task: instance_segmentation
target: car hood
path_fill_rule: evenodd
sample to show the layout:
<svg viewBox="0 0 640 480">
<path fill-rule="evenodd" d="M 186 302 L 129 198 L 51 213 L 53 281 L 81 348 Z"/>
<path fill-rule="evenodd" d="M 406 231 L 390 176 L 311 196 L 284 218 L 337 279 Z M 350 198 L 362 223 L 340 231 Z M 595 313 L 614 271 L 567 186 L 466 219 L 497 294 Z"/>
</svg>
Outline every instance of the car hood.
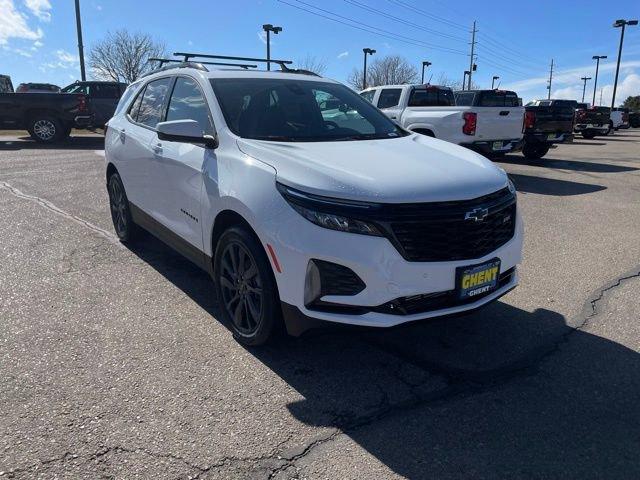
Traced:
<svg viewBox="0 0 640 480">
<path fill-rule="evenodd" d="M 420 135 L 416 134 L 393 139 L 325 142 L 270 142 L 257 140 L 239 139 L 238 146 L 245 154 L 272 166 L 277 171 L 277 180 L 286 185 L 313 194 L 345 199 L 386 203 L 428 202 L 472 199 L 498 190 L 507 186 L 508 179 L 505 172 L 488 159 L 472 151 L 454 144 Z"/>
</svg>

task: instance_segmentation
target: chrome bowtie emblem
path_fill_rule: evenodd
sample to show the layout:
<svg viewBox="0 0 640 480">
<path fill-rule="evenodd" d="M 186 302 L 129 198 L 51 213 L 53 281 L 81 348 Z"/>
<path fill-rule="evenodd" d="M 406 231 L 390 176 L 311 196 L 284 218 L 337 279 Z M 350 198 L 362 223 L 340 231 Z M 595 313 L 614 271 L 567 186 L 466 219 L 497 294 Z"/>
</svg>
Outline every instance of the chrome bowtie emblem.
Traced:
<svg viewBox="0 0 640 480">
<path fill-rule="evenodd" d="M 480 222 L 487 218 L 489 214 L 489 210 L 486 208 L 478 207 L 470 211 L 465 213 L 465 220 L 472 220 L 476 222 Z"/>
</svg>

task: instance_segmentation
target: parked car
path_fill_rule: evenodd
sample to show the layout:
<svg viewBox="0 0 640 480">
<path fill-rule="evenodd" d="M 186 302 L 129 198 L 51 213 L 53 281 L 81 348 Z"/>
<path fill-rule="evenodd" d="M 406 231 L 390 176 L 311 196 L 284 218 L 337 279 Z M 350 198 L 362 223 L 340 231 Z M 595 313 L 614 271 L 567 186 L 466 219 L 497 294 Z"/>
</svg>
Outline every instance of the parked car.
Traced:
<svg viewBox="0 0 640 480">
<path fill-rule="evenodd" d="M 78 81 L 62 89 L 62 93 L 82 93 L 89 99 L 91 106 L 93 116 L 92 127 L 102 128 L 112 116 L 121 97 L 127 86 L 126 83 L 98 81 L 90 81 L 80 82 Z"/>
<path fill-rule="evenodd" d="M 6 75 L 0 75 L 0 93 L 13 93 L 14 91 L 13 84 L 12 84 L 10 76 Z"/>
<path fill-rule="evenodd" d="M 640 128 L 640 112 L 630 112 L 629 115 L 629 123 L 631 127 L 636 128 Z"/>
<path fill-rule="evenodd" d="M 38 93 L 25 94 L 15 93 L 0 93 L 0 130 L 26 129 L 34 140 L 44 143 L 52 143 L 68 137 L 72 128 L 86 128 L 92 124 L 92 116 L 88 102 L 85 96 L 81 94 L 60 94 Z"/>
<path fill-rule="evenodd" d="M 200 64 L 185 63 L 182 68 L 165 68 L 129 86 L 108 126 L 105 141 L 106 179 L 114 228 L 122 242 L 134 242 L 140 226 L 178 250 L 213 276 L 222 320 L 228 323 L 238 341 L 250 345 L 262 344 L 272 336 L 283 317 L 289 333 L 299 334 L 311 320 L 387 328 L 405 322 L 472 310 L 497 299 L 518 285 L 517 266 L 522 257 L 523 230 L 514 187 L 503 170 L 476 152 L 402 129 L 346 86 L 334 81 L 294 71 L 208 70 Z"/>
<path fill-rule="evenodd" d="M 611 120 L 614 130 L 625 129 L 629 129 L 629 108 L 620 107 L 618 108 L 614 108 L 611 112 Z"/>
<path fill-rule="evenodd" d="M 578 103 L 575 115 L 574 133 L 581 133 L 585 139 L 591 139 L 598 135 L 607 135 L 613 131 L 613 125 L 610 118 L 611 110 L 609 107 L 591 106 L 585 103 Z"/>
<path fill-rule="evenodd" d="M 478 93 L 478 101 L 474 101 L 476 92 L 472 92 L 468 104 L 457 105 L 454 93 L 450 88 L 432 85 L 391 85 L 371 88 L 359 93 L 365 98 L 382 110 L 387 116 L 402 127 L 414 132 L 464 146 L 483 153 L 492 155 L 506 153 L 520 147 L 522 138 L 523 107 L 519 106 L 517 97 L 513 106 L 506 106 L 505 96 L 507 92 L 495 93 L 502 107 L 492 108 L 485 105 L 488 101 L 488 97 Z"/>
<path fill-rule="evenodd" d="M 575 110 L 578 102 L 572 100 L 546 99 L 548 100 L 536 100 L 528 103 L 525 107 L 524 128 L 524 143 L 522 151 L 526 159 L 538 159 L 546 155 L 551 147 L 555 144 L 572 142 L 574 137 L 573 133 Z"/>
<path fill-rule="evenodd" d="M 21 83 L 15 90 L 16 93 L 59 93 L 61 89 L 57 85 L 45 83 Z"/>
</svg>

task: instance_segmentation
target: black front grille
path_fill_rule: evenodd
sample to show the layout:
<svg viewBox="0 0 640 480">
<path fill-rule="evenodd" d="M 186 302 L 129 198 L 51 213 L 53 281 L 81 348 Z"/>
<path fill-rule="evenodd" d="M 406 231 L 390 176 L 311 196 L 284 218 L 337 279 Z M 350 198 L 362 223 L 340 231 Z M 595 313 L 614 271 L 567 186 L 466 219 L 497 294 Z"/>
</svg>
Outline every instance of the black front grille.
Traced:
<svg viewBox="0 0 640 480">
<path fill-rule="evenodd" d="M 330 295 L 355 295 L 361 292 L 366 286 L 357 274 L 347 267 L 330 262 L 314 259 L 313 261 L 319 270 L 321 281 L 321 296 Z"/>
<path fill-rule="evenodd" d="M 468 201 L 399 205 L 394 208 L 388 205 L 385 214 L 390 220 L 388 224 L 393 242 L 405 259 L 418 262 L 466 260 L 485 256 L 506 243 L 513 237 L 515 231 L 516 209 L 516 198 L 507 188 L 489 195 Z M 475 210 L 482 212 L 486 210 L 487 216 L 479 220 L 465 218 L 466 214 Z"/>
</svg>

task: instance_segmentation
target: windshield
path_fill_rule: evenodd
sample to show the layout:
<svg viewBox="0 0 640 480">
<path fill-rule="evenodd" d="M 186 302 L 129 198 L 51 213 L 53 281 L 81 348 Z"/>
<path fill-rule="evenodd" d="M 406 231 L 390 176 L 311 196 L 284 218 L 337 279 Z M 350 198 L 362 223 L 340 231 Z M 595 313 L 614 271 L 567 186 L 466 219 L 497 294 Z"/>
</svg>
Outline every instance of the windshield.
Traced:
<svg viewBox="0 0 640 480">
<path fill-rule="evenodd" d="M 229 78 L 210 80 L 228 126 L 236 134 L 244 138 L 277 141 L 308 142 L 397 138 L 406 134 L 383 114 L 356 93 L 343 85 L 319 81 L 266 78 Z"/>
</svg>

